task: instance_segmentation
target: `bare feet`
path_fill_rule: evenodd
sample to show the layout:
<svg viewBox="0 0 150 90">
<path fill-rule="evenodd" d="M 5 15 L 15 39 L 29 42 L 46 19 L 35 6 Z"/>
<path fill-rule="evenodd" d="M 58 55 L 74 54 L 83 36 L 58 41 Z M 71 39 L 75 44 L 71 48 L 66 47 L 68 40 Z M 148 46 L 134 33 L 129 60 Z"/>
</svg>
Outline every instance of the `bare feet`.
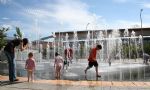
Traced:
<svg viewBox="0 0 150 90">
<path fill-rule="evenodd" d="M 87 72 L 87 70 L 84 70 L 85 74 L 85 80 L 87 80 L 86 74 Z"/>
<path fill-rule="evenodd" d="M 85 76 L 85 80 L 87 80 L 86 74 Z"/>
<path fill-rule="evenodd" d="M 55 79 L 58 79 L 57 75 L 56 77 L 55 75 Z"/>
<path fill-rule="evenodd" d="M 88 70 L 84 70 L 86 76 L 87 71 Z"/>
<path fill-rule="evenodd" d="M 19 81 L 19 79 L 15 79 L 14 81 Z"/>
<path fill-rule="evenodd" d="M 96 75 L 96 77 L 101 78 L 101 75 Z"/>
<path fill-rule="evenodd" d="M 34 82 L 34 80 L 31 80 L 31 82 Z"/>
</svg>

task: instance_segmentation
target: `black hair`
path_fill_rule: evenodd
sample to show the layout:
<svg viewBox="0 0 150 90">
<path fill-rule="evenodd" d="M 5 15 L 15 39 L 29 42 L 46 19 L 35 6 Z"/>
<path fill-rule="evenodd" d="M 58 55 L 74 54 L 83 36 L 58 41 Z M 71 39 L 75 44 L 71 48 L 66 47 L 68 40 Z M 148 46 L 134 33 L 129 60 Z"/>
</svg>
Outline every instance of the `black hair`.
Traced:
<svg viewBox="0 0 150 90">
<path fill-rule="evenodd" d="M 27 38 L 23 38 L 22 43 L 23 41 L 23 46 L 27 45 L 29 42 Z"/>
<path fill-rule="evenodd" d="M 102 49 L 102 47 L 100 44 L 98 45 L 97 46 L 98 49 Z"/>
<path fill-rule="evenodd" d="M 22 40 L 20 39 L 15 39 L 12 41 L 15 46 L 18 46 Z"/>
<path fill-rule="evenodd" d="M 59 55 L 57 51 L 55 54 L 55 56 L 58 56 Z"/>
</svg>

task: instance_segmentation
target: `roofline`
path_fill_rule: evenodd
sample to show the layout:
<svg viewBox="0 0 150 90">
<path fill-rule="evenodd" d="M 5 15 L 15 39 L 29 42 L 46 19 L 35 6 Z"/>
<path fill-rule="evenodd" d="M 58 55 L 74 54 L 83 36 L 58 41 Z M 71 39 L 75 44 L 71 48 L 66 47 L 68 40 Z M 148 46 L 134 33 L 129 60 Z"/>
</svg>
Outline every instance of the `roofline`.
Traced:
<svg viewBox="0 0 150 90">
<path fill-rule="evenodd" d="M 100 31 L 109 30 L 107 31 L 112 30 L 116 30 L 116 29 L 95 29 L 91 30 L 93 29 L 89 29 L 87 30 L 78 30 L 74 31 L 76 30 L 72 31 L 65 31 L 55 32 L 55 34 L 58 33 L 71 33 L 75 31 L 76 32 L 81 32 L 94 31 Z M 134 29 L 135 31 L 136 29 L 139 30 L 140 29 L 141 30 L 140 26 L 139 28 L 121 28 L 117 29 L 118 30 L 123 30 L 127 29 L 130 30 Z M 149 28 L 150 30 L 150 27 L 145 27 L 141 29 L 148 29 Z"/>
</svg>

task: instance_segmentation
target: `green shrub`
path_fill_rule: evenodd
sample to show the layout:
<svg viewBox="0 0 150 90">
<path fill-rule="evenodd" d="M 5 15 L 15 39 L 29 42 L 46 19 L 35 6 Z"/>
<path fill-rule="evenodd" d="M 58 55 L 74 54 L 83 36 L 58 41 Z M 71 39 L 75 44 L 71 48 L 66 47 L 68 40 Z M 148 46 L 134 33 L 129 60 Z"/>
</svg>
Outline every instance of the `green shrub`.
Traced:
<svg viewBox="0 0 150 90">
<path fill-rule="evenodd" d="M 6 32 L 7 30 L 8 32 L 9 28 L 5 28 L 4 27 L 0 28 L 0 51 L 6 44 L 6 39 L 5 38 L 7 37 Z"/>
</svg>

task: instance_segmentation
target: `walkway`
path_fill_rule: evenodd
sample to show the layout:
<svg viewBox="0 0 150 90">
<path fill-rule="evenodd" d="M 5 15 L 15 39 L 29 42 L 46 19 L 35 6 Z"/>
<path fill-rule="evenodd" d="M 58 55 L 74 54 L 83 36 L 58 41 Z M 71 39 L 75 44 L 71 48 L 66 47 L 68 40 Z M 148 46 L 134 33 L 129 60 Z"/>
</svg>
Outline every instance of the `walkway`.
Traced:
<svg viewBox="0 0 150 90">
<path fill-rule="evenodd" d="M 32 83 L 31 81 L 30 83 L 26 82 L 27 80 L 27 78 L 23 77 L 18 77 L 20 81 L 12 84 L 10 84 L 8 80 L 8 76 L 0 76 L 0 82 L 1 80 L 0 87 L 1 85 L 0 90 L 11 90 L 9 89 L 14 90 L 150 90 L 150 82 L 133 82 L 135 81 L 128 82 L 130 81 L 126 82 L 112 81 L 78 81 L 62 80 L 36 80 Z"/>
</svg>

